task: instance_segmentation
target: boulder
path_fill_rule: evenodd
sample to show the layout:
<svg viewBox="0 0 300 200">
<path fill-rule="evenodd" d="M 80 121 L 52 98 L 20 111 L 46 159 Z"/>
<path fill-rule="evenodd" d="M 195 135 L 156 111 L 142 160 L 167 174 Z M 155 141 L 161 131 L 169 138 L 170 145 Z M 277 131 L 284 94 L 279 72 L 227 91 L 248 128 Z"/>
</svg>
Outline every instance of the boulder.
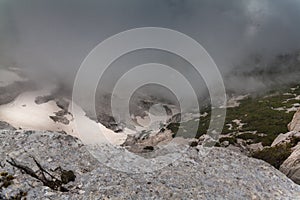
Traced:
<svg viewBox="0 0 300 200">
<path fill-rule="evenodd" d="M 298 109 L 298 110 L 294 115 L 292 120 L 289 124 L 288 127 L 289 131 L 295 131 L 300 132 L 300 109 Z"/>
<path fill-rule="evenodd" d="M 11 198 L 21 194 L 28 199 L 132 199 L 296 199 L 300 197 L 300 187 L 294 183 L 283 174 L 267 163 L 263 161 L 247 157 L 241 154 L 232 152 L 227 149 L 221 148 L 189 147 L 189 145 L 179 158 L 168 165 L 156 171 L 144 173 L 134 173 L 130 171 L 119 171 L 107 166 L 106 160 L 116 166 L 132 166 L 132 156 L 108 157 L 105 161 L 95 159 L 83 144 L 77 139 L 69 135 L 51 132 L 21 131 L 0 131 L 0 171 L 10 173 L 14 178 L 9 186 L 0 190 L 0 199 Z M 36 158 L 42 167 L 52 173 L 59 167 L 67 171 L 73 170 L 72 177 L 65 182 L 71 181 L 63 186 L 70 191 L 62 192 L 52 190 L 33 178 L 8 164 L 5 160 L 12 158 L 33 170 L 38 170 L 37 165 L 32 161 L 32 157 Z M 109 145 L 100 146 L 100 153 L 105 155 L 109 152 L 114 151 L 115 146 Z M 123 147 L 118 148 L 126 151 Z"/>
<path fill-rule="evenodd" d="M 285 142 L 285 143 L 289 143 L 293 142 L 291 150 L 292 152 L 290 156 L 284 161 L 280 167 L 280 171 L 284 173 L 288 177 L 295 182 L 295 183 L 300 184 L 300 143 L 297 141 L 300 141 L 300 108 L 294 115 L 292 121 L 289 123 L 288 128 L 291 132 L 289 132 L 285 134 L 281 134 L 276 138 L 272 144 L 272 146 Z M 293 141 L 291 140 L 294 139 Z"/>
<path fill-rule="evenodd" d="M 300 184 L 300 145 L 299 142 L 297 146 L 293 148 L 294 150 L 290 156 L 286 159 L 280 167 L 280 171 L 284 173 L 288 177 L 294 181 L 295 183 Z"/>
<path fill-rule="evenodd" d="M 299 138 L 300 140 L 300 132 L 293 131 L 283 134 L 279 134 L 276 138 L 271 145 L 272 147 L 277 145 L 279 144 L 286 143 L 290 143 L 293 138 Z"/>
</svg>

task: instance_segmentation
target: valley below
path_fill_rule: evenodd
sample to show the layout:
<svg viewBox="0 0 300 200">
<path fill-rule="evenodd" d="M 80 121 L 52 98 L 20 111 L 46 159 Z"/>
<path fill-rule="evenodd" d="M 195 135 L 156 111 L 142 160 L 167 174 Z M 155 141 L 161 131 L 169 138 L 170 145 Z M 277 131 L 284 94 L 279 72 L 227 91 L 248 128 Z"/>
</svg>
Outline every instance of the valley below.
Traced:
<svg viewBox="0 0 300 200">
<path fill-rule="evenodd" d="M 130 198 L 141 199 L 153 197 L 160 198 L 198 198 L 215 199 L 219 198 L 236 199 L 242 197 L 246 199 L 282 199 L 283 195 L 287 199 L 295 199 L 300 196 L 300 161 L 300 122 L 300 85 L 295 83 L 260 95 L 246 94 L 228 94 L 227 113 L 223 129 L 218 138 L 212 138 L 206 134 L 211 120 L 211 108 L 204 106 L 199 113 L 181 113 L 176 105 L 147 96 L 138 97 L 130 121 L 118 121 L 104 109 L 99 110 L 97 119 L 94 119 L 78 105 L 74 104 L 67 95 L 62 95 L 56 85 L 41 88 L 22 76 L 19 71 L 8 70 L 7 74 L 11 73 L 10 81 L 1 83 L 0 92 L 1 103 L 0 108 L 0 199 L 126 199 Z M 163 158 L 175 158 L 166 165 Z M 23 85 L 22 89 L 14 85 Z"/>
</svg>

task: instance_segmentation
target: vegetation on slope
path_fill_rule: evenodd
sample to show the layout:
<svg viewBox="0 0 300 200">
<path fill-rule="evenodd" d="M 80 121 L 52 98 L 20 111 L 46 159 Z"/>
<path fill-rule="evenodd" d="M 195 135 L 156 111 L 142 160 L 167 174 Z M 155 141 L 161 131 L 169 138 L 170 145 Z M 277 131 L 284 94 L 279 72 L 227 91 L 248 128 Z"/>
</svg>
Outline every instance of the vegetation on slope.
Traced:
<svg viewBox="0 0 300 200">
<path fill-rule="evenodd" d="M 262 142 L 262 146 L 269 146 L 279 134 L 288 132 L 287 125 L 292 119 L 294 111 L 288 112 L 288 109 L 292 108 L 295 104 L 300 103 L 300 100 L 295 98 L 300 94 L 300 86 L 294 86 L 291 88 L 284 88 L 269 92 L 267 95 L 255 97 L 251 96 L 238 102 L 241 104 L 238 107 L 228 108 L 226 115 L 225 124 L 223 128 L 222 135 L 220 142 L 227 140 L 231 144 L 237 143 L 237 139 L 244 139 L 248 144 L 252 144 Z M 202 135 L 206 133 L 208 128 L 211 117 L 209 108 L 204 108 L 203 111 L 208 113 L 208 115 L 204 117 L 200 117 L 200 121 L 196 119 L 185 122 L 181 124 L 182 131 L 178 131 L 180 133 L 175 136 L 194 137 L 198 138 Z M 176 133 L 180 125 L 176 124 L 171 124 L 168 128 Z M 196 136 L 192 131 L 197 130 Z M 236 123 L 238 119 L 241 124 Z M 197 129 L 198 122 L 199 124 Z"/>
</svg>

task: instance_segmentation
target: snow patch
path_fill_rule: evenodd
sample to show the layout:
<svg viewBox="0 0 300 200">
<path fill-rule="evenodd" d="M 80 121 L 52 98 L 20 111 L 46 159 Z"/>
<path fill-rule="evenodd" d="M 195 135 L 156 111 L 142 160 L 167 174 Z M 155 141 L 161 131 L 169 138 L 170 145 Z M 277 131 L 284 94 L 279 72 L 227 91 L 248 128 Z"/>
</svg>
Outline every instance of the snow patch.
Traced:
<svg viewBox="0 0 300 200">
<path fill-rule="evenodd" d="M 6 104 L 0 106 L 0 121 L 4 121 L 17 128 L 27 130 L 50 131 L 63 131 L 82 140 L 83 142 L 95 144 L 96 143 L 110 143 L 118 145 L 122 144 L 126 140 L 127 136 L 126 133 L 116 133 L 102 125 L 88 118 L 82 108 L 73 104 L 73 106 L 69 113 L 66 117 L 70 120 L 70 124 L 65 124 L 53 121 L 50 116 L 56 115 L 54 114 L 62 109 L 57 106 L 55 101 L 51 101 L 41 104 L 36 104 L 35 101 L 36 97 L 43 96 L 51 94 L 50 89 L 37 91 L 25 92 L 18 96 L 15 100 L 10 103 Z"/>
</svg>

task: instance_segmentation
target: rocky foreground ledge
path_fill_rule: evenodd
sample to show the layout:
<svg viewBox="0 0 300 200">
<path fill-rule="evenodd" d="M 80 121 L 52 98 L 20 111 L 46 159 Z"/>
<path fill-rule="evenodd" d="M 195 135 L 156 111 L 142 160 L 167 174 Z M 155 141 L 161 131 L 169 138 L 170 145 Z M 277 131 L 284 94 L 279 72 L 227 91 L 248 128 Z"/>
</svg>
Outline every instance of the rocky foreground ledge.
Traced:
<svg viewBox="0 0 300 200">
<path fill-rule="evenodd" d="M 150 173 L 134 174 L 117 171 L 107 167 L 93 157 L 79 140 L 71 136 L 62 133 L 8 130 L 1 130 L 0 135 L 0 151 L 1 163 L 0 167 L 1 177 L 0 199 L 73 199 L 201 199 L 300 199 L 300 186 L 296 185 L 282 173 L 263 161 L 250 158 L 223 148 L 217 148 L 205 149 L 201 147 L 190 147 L 180 159 L 160 170 Z M 38 178 L 45 174 L 45 179 L 57 183 L 62 186 L 52 190 L 41 181 L 27 173 L 29 168 Z M 11 165 L 26 166 L 25 171 Z M 203 155 L 205 151 L 210 151 L 204 158 Z M 124 157 L 124 165 L 129 164 Z M 46 171 L 42 173 L 41 168 Z"/>
</svg>

